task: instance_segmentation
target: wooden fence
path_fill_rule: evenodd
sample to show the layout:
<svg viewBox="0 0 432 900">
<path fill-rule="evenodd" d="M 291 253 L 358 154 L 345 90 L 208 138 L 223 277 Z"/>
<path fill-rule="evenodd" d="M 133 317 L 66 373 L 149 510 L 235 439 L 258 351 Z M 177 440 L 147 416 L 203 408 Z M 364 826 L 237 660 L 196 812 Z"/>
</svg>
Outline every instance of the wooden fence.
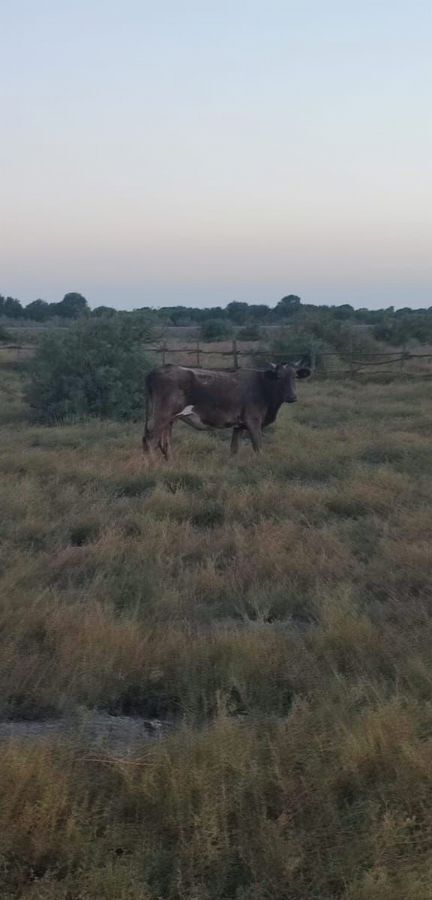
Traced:
<svg viewBox="0 0 432 900">
<path fill-rule="evenodd" d="M 342 353 L 330 352 L 317 353 L 313 345 L 308 354 L 314 375 L 325 377 L 331 377 L 337 375 L 346 375 L 353 377 L 363 374 L 409 374 L 432 375 L 432 352 L 413 353 L 408 350 L 371 353 L 360 353 L 351 348 Z M 211 369 L 211 356 L 226 365 L 219 365 L 214 368 L 236 369 L 256 365 L 258 360 L 285 361 L 286 354 L 276 353 L 269 348 L 257 343 L 246 347 L 244 343 L 234 339 L 227 347 L 228 342 L 221 342 L 220 347 L 210 349 L 197 340 L 187 346 L 170 346 L 165 340 L 157 345 L 145 344 L 146 350 L 157 355 L 159 364 L 164 365 L 170 362 L 191 365 L 201 368 L 208 356 Z M 408 365 L 414 361 L 416 372 Z M 179 359 L 182 355 L 186 360 Z"/>
<path fill-rule="evenodd" d="M 314 374 L 319 377 L 348 376 L 352 378 L 363 375 L 376 377 L 381 375 L 432 376 L 432 350 L 415 353 L 406 350 L 370 353 L 360 353 L 349 347 L 342 353 L 329 352 L 317 353 L 312 345 L 309 352 L 310 363 Z M 286 355 L 273 352 L 270 348 L 259 342 L 245 342 L 234 340 L 207 345 L 198 340 L 189 342 L 184 347 L 168 343 L 165 339 L 158 344 L 145 342 L 144 346 L 147 352 L 156 356 L 155 363 L 163 365 L 170 362 L 174 363 L 219 369 L 235 369 L 265 364 L 266 360 L 279 362 L 285 361 Z M 36 345 L 2 344 L 0 348 L 0 360 L 16 362 L 27 359 L 33 355 Z"/>
</svg>

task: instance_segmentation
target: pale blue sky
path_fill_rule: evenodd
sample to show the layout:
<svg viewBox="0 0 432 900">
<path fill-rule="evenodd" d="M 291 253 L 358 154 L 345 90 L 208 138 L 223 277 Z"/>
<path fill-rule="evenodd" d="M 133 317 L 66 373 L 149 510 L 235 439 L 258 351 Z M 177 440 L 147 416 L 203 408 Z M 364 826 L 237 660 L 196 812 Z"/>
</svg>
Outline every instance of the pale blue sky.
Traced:
<svg viewBox="0 0 432 900">
<path fill-rule="evenodd" d="M 124 308 L 146 305 L 223 305 L 233 299 L 272 303 L 288 292 L 299 293 L 305 302 L 432 306 L 432 4 L 418 0 L 281 0 L 224 2 L 120 0 L 0 0 L 0 232 L 0 293 L 31 299 L 59 300 L 69 289 L 83 292 L 92 306 L 105 303 Z"/>
</svg>

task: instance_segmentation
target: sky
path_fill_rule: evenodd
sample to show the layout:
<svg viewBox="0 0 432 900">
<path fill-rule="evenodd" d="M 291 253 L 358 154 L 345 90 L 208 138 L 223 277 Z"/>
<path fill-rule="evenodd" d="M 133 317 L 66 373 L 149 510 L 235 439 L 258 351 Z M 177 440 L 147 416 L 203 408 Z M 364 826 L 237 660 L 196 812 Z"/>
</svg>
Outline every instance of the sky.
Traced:
<svg viewBox="0 0 432 900">
<path fill-rule="evenodd" d="M 273 304 L 290 292 L 311 303 L 352 303 L 355 307 L 432 306 L 432 3 L 420 0 L 191 0 L 0 0 L 0 291 L 27 302 L 39 297 L 56 302 L 69 290 L 84 293 L 92 307 L 105 303 L 120 308 L 173 305 L 213 306 L 236 300 Z"/>
</svg>

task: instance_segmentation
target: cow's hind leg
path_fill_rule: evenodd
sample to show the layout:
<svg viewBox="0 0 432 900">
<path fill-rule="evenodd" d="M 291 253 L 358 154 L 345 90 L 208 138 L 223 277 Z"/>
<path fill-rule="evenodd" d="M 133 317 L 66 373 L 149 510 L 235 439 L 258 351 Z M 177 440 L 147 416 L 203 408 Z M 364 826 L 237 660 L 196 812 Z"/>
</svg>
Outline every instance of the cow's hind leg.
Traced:
<svg viewBox="0 0 432 900">
<path fill-rule="evenodd" d="M 164 430 L 160 438 L 158 445 L 162 453 L 167 461 L 168 461 L 171 455 L 171 443 L 172 427 L 173 423 L 171 422 Z"/>
<path fill-rule="evenodd" d="M 231 453 L 232 455 L 236 455 L 238 453 L 239 445 L 239 440 L 242 429 L 243 428 L 235 427 L 233 429 L 230 447 Z"/>
<path fill-rule="evenodd" d="M 168 459 L 171 442 L 171 435 L 172 421 L 165 419 L 156 420 L 151 427 L 147 427 L 143 439 L 143 451 L 152 455 L 153 450 L 159 449 L 163 456 Z"/>
</svg>

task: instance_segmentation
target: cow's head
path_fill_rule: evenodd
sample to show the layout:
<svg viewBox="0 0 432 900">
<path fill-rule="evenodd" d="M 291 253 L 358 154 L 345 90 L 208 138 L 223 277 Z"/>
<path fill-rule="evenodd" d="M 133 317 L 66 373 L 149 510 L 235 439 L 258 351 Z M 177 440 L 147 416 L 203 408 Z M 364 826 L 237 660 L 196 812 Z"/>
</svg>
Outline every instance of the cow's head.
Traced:
<svg viewBox="0 0 432 900">
<path fill-rule="evenodd" d="M 265 375 L 270 379 L 275 381 L 279 385 L 282 394 L 283 402 L 292 403 L 297 401 L 296 383 L 297 379 L 304 379 L 309 377 L 312 372 L 307 360 L 302 359 L 297 363 L 290 363 L 270 364 L 269 368 L 265 370 Z"/>
</svg>

